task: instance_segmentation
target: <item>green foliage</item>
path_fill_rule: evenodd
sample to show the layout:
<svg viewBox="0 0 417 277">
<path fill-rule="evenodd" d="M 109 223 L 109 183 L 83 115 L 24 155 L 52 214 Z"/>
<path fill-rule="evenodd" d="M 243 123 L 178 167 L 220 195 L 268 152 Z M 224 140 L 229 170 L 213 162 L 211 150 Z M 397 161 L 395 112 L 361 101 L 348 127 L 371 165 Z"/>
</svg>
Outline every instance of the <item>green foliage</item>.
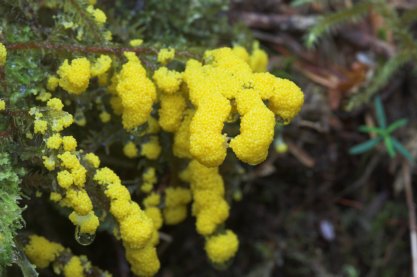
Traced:
<svg viewBox="0 0 417 277">
<path fill-rule="evenodd" d="M 391 32 L 396 40 L 397 44 L 398 52 L 379 65 L 374 76 L 362 91 L 357 94 L 353 95 L 347 104 L 346 108 L 349 112 L 369 102 L 375 94 L 386 86 L 396 72 L 406 63 L 417 60 L 417 42 L 414 38 L 409 29 L 412 23 L 416 20 L 417 8 L 411 9 L 401 15 L 398 11 L 391 7 L 389 2 L 378 0 L 367 0 L 365 1 L 360 1 L 352 6 L 326 15 L 320 19 L 316 25 L 309 30 L 306 41 L 307 47 L 312 47 L 321 38 L 327 33 L 342 25 L 354 22 L 366 16 L 370 10 L 378 14 L 384 18 L 385 30 Z"/>
<path fill-rule="evenodd" d="M 23 220 L 21 215 L 22 209 L 18 204 L 21 199 L 19 186 L 20 178 L 24 173 L 22 169 L 13 167 L 9 154 L 2 152 L 0 155 L 0 207 L 1 205 L 0 214 L 0 270 L 13 262 L 15 247 L 14 238 L 18 230 L 23 227 Z"/>
<path fill-rule="evenodd" d="M 372 149 L 376 146 L 383 141 L 385 145 L 386 149 L 388 153 L 391 158 L 395 157 L 398 152 L 407 159 L 411 162 L 415 162 L 412 156 L 406 148 L 396 139 L 392 137 L 392 133 L 397 129 L 406 125 L 407 123 L 407 119 L 399 119 L 387 126 L 386 120 L 386 116 L 384 111 L 380 97 L 377 97 L 374 102 L 376 117 L 379 127 L 375 127 L 361 126 L 359 129 L 360 132 L 373 133 L 377 135 L 376 137 L 353 147 L 349 151 L 351 155 L 361 154 L 368 151 Z"/>
<path fill-rule="evenodd" d="M 112 20 L 112 32 L 116 35 L 116 40 L 125 41 L 135 37 L 143 39 L 145 43 L 163 47 L 167 46 L 177 48 L 203 47 L 205 49 L 223 44 L 228 44 L 230 40 L 241 43 L 247 41 L 250 37 L 248 30 L 244 29 L 239 26 L 232 27 L 227 20 L 226 14 L 228 10 L 229 1 L 217 0 L 189 0 L 167 1 L 152 0 L 146 1 L 123 1 L 119 0 L 106 10 Z"/>
<path fill-rule="evenodd" d="M 358 20 L 364 17 L 367 13 L 372 4 L 371 1 L 362 1 L 362 2 L 349 8 L 343 9 L 339 11 L 329 14 L 319 19 L 319 22 L 315 26 L 310 29 L 306 39 L 306 45 L 310 48 L 326 33 L 343 24 L 350 23 Z"/>
</svg>

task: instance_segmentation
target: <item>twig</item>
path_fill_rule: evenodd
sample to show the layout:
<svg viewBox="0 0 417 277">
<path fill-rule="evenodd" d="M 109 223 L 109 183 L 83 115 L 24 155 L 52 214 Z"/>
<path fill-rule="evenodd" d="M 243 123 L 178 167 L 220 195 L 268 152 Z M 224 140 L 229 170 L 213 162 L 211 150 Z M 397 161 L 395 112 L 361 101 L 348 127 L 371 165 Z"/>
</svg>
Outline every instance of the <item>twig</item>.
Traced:
<svg viewBox="0 0 417 277">
<path fill-rule="evenodd" d="M 109 46 L 85 45 L 64 44 L 45 42 L 28 41 L 24 42 L 12 43 L 2 42 L 5 46 L 8 51 L 28 50 L 37 49 L 54 51 L 69 52 L 89 53 L 106 54 L 123 55 L 124 52 L 133 52 L 137 54 L 148 55 L 158 55 L 158 50 L 153 48 L 145 47 L 131 47 Z M 200 59 L 199 55 L 186 51 L 176 51 L 176 56 L 188 58 L 195 58 Z"/>
<path fill-rule="evenodd" d="M 55 44 L 47 42 L 38 42 L 28 41 L 30 42 L 8 43 L 4 43 L 4 44 L 8 51 L 21 50 L 39 49 L 48 50 L 53 50 L 67 52 L 95 53 L 108 54 L 113 54 L 120 55 L 127 51 L 134 52 L 138 54 L 155 54 L 158 52 L 154 49 L 141 47 L 121 47 L 99 46 L 71 45 L 72 44 Z"/>
<path fill-rule="evenodd" d="M 414 202 L 413 197 L 413 193 L 411 183 L 411 171 L 409 163 L 406 161 L 404 161 L 402 169 L 404 181 L 404 186 L 405 190 L 406 198 L 409 214 L 410 241 L 412 253 L 412 259 L 413 277 L 417 277 L 417 231 L 416 218 Z"/>
</svg>

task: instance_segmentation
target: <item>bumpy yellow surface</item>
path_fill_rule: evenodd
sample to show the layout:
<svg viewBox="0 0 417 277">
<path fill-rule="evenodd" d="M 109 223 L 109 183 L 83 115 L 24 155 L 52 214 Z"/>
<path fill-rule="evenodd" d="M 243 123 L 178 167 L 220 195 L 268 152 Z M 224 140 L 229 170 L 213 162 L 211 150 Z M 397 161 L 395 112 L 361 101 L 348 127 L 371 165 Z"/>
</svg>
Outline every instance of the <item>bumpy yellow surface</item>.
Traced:
<svg viewBox="0 0 417 277">
<path fill-rule="evenodd" d="M 120 235 L 126 250 L 126 257 L 131 266 L 131 270 L 138 276 L 153 276 L 159 269 L 160 264 L 154 247 L 152 241 L 156 231 L 153 221 L 137 204 L 131 201 L 129 191 L 121 184 L 121 180 L 113 171 L 108 168 L 97 169 L 93 179 L 100 185 L 105 186 L 105 195 L 109 198 L 111 207 L 110 211 L 117 221 L 119 225 Z"/>
<path fill-rule="evenodd" d="M 193 215 L 197 218 L 196 225 L 197 231 L 201 234 L 206 236 L 212 234 L 221 223 L 222 225 L 229 215 L 229 207 L 224 198 L 224 185 L 223 180 L 217 169 L 219 168 L 210 168 L 203 165 L 194 159 L 190 163 L 187 169 L 189 176 L 189 180 L 191 187 L 194 200 L 193 205 Z"/>
<path fill-rule="evenodd" d="M 159 51 L 157 59 L 158 61 L 159 62 L 164 65 L 170 61 L 175 57 L 175 49 L 169 48 L 171 49 L 165 48 Z"/>
<path fill-rule="evenodd" d="M 35 135 L 36 133 L 45 134 L 48 125 L 47 121 L 39 119 L 38 119 L 34 121 L 34 131 Z"/>
<path fill-rule="evenodd" d="M 87 12 L 91 14 L 94 18 L 94 19 L 99 25 L 103 25 L 106 22 L 107 18 L 106 14 L 101 10 L 97 8 L 96 9 L 91 5 L 90 4 L 87 8 Z"/>
<path fill-rule="evenodd" d="M 50 149 L 59 149 L 62 143 L 62 138 L 60 134 L 58 133 L 49 137 L 46 142 L 46 146 Z"/>
<path fill-rule="evenodd" d="M 161 152 L 161 146 L 160 146 L 158 137 L 154 136 L 152 136 L 149 141 L 142 144 L 141 155 L 146 157 L 147 159 L 154 160 L 158 158 Z"/>
<path fill-rule="evenodd" d="M 156 92 L 154 84 L 146 77 L 146 72 L 138 58 L 133 52 L 126 52 L 125 55 L 128 60 L 128 62 L 123 65 L 122 69 L 118 75 L 116 90 L 123 106 L 122 118 L 122 122 L 125 129 L 129 130 L 145 123 L 150 115 L 153 103 L 156 99 Z"/>
<path fill-rule="evenodd" d="M 158 88 L 163 92 L 168 94 L 172 94 L 178 91 L 182 82 L 182 73 L 172 70 L 170 70 L 166 67 L 160 67 L 159 69 L 154 72 L 153 78 Z"/>
<path fill-rule="evenodd" d="M 0 43 L 0 66 L 4 66 L 6 62 L 7 54 L 7 50 L 5 46 L 3 45 L 5 44 Z"/>
<path fill-rule="evenodd" d="M 6 104 L 4 100 L 0 100 L 0 111 L 1 111 L 5 110 L 6 106 Z"/>
<path fill-rule="evenodd" d="M 77 147 L 77 143 L 76 139 L 72 136 L 63 136 L 62 139 L 63 147 L 65 151 L 75 151 L 76 147 Z"/>
<path fill-rule="evenodd" d="M 89 153 L 84 156 L 85 161 L 88 161 L 86 162 L 92 166 L 92 167 L 97 168 L 100 166 L 100 160 L 98 156 L 93 153 Z"/>
<path fill-rule="evenodd" d="M 73 256 L 64 267 L 63 272 L 65 277 L 83 277 L 85 276 L 83 270 L 83 269 L 80 258 L 76 256 Z"/>
<path fill-rule="evenodd" d="M 187 215 L 187 208 L 184 204 L 179 206 L 171 207 L 167 207 L 163 210 L 164 222 L 167 225 L 174 225 L 178 224 L 182 222 L 186 219 Z"/>
<path fill-rule="evenodd" d="M 57 173 L 57 179 L 59 186 L 65 189 L 67 189 L 72 185 L 74 180 L 70 172 L 66 170 L 62 170 Z"/>
<path fill-rule="evenodd" d="M 57 111 L 61 111 L 64 106 L 62 102 L 59 98 L 54 98 L 50 99 L 47 103 L 47 106 Z"/>
<path fill-rule="evenodd" d="M 46 86 L 48 90 L 52 92 L 55 91 L 59 84 L 59 79 L 54 75 L 50 76 L 49 76 L 47 80 L 47 84 Z"/>
<path fill-rule="evenodd" d="M 66 151 L 62 154 L 58 155 L 58 157 L 62 162 L 62 164 L 65 168 L 70 169 L 78 168 L 80 165 L 79 161 L 76 155 L 72 154 L 68 151 Z"/>
<path fill-rule="evenodd" d="M 56 164 L 54 159 L 50 157 L 46 156 L 42 156 L 43 162 L 43 164 L 47 170 L 51 171 L 55 169 Z"/>
<path fill-rule="evenodd" d="M 216 236 L 209 237 L 206 241 L 205 249 L 210 260 L 214 263 L 218 264 L 222 264 L 226 262 L 232 258 L 236 254 L 239 244 L 238 238 L 231 230 L 227 230 L 224 234 L 214 235 Z"/>
<path fill-rule="evenodd" d="M 80 230 L 79 229 L 80 233 L 93 234 L 95 233 L 99 225 L 99 221 L 97 216 L 92 211 L 85 215 L 80 215 L 75 212 L 72 212 L 69 216 L 70 221 L 75 225 L 79 226 Z"/>
<path fill-rule="evenodd" d="M 303 95 L 300 89 L 291 81 L 278 78 L 268 73 L 253 73 L 266 71 L 267 54 L 256 46 L 251 56 L 241 47 L 229 48 L 223 48 L 207 51 L 204 56 L 204 64 L 194 60 L 188 60 L 183 79 L 189 89 L 189 97 L 196 110 L 190 125 L 190 150 L 192 157 L 208 167 L 218 167 L 223 161 L 226 155 L 227 144 L 225 137 L 222 133 L 224 123 L 232 114 L 230 99 L 237 103 L 237 111 L 241 117 L 241 134 L 231 140 L 230 146 L 239 159 L 250 164 L 257 164 L 265 160 L 274 134 L 275 119 L 274 114 L 288 122 L 298 113 L 303 103 Z M 269 107 L 262 101 L 268 99 Z"/>
<path fill-rule="evenodd" d="M 127 248 L 126 251 L 126 257 L 128 261 L 131 265 L 131 269 L 134 274 L 145 277 L 150 276 L 154 276 L 157 271 L 158 271 L 160 267 L 160 263 L 158 259 L 155 247 L 150 244 L 141 249 L 137 249 Z"/>
<path fill-rule="evenodd" d="M 91 77 L 100 76 L 107 72 L 110 68 L 112 63 L 112 59 L 107 55 L 100 55 L 100 57 L 92 64 L 91 69 Z"/>
<path fill-rule="evenodd" d="M 186 108 L 186 100 L 182 95 L 177 93 L 172 95 L 161 95 L 160 98 L 159 120 L 159 124 L 162 129 L 167 132 L 173 132 L 177 131 L 181 123 L 182 117 L 183 117 L 183 113 Z"/>
<path fill-rule="evenodd" d="M 59 83 L 60 86 L 69 93 L 72 94 L 78 95 L 84 92 L 87 88 L 89 84 L 90 74 L 90 61 L 86 58 L 78 58 L 72 60 L 70 65 L 66 59 L 59 68 L 57 72 L 60 78 Z"/>
<path fill-rule="evenodd" d="M 50 263 L 58 257 L 60 252 L 65 249 L 59 244 L 51 242 L 47 240 L 43 237 L 35 235 L 31 235 L 29 238 L 29 243 L 24 247 L 24 251 L 30 261 L 34 264 L 39 268 L 44 268 L 48 267 Z"/>
<path fill-rule="evenodd" d="M 92 210 L 93 208 L 91 200 L 88 195 L 86 191 L 82 189 L 78 190 L 72 189 L 68 189 L 70 190 L 67 190 L 65 199 L 73 210 L 80 215 L 85 215 L 89 214 Z"/>
<path fill-rule="evenodd" d="M 173 153 L 176 157 L 181 158 L 191 158 L 190 150 L 190 125 L 194 114 L 194 110 L 189 109 L 184 112 L 184 117 L 177 131 L 176 131 L 174 136 Z"/>
<path fill-rule="evenodd" d="M 136 146 L 133 142 L 129 141 L 129 142 L 125 144 L 123 148 L 123 152 L 125 156 L 132 159 L 133 158 L 138 157 L 138 150 Z"/>
</svg>

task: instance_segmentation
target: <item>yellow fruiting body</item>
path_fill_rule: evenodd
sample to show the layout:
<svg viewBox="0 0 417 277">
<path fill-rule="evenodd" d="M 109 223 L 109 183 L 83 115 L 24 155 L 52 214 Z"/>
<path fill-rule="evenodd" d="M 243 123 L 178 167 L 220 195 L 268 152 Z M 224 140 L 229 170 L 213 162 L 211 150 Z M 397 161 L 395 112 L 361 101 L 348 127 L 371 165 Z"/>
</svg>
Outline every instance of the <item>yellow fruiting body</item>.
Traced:
<svg viewBox="0 0 417 277">
<path fill-rule="evenodd" d="M 62 195 L 56 192 L 52 192 L 50 193 L 50 197 L 49 199 L 54 202 L 58 202 L 62 199 Z"/>
<path fill-rule="evenodd" d="M 162 227 L 163 221 L 161 211 L 159 208 L 155 207 L 148 207 L 144 210 L 146 214 L 152 221 L 155 229 L 159 229 Z"/>
<path fill-rule="evenodd" d="M 157 271 L 158 271 L 160 267 L 160 263 L 158 259 L 155 247 L 150 244 L 141 249 L 129 248 L 126 249 L 126 257 L 131 266 L 132 272 L 138 276 L 154 276 Z"/>
<path fill-rule="evenodd" d="M 193 110 L 189 109 L 184 112 L 184 117 L 178 129 L 175 133 L 174 138 L 173 149 L 173 153 L 176 157 L 181 158 L 191 158 L 190 149 L 190 125 L 194 114 Z"/>
<path fill-rule="evenodd" d="M 69 218 L 73 224 L 79 227 L 79 232 L 83 234 L 94 234 L 96 231 L 99 225 L 99 221 L 96 215 L 92 212 L 90 212 L 86 215 L 80 215 L 75 212 L 72 212 L 69 216 Z"/>
<path fill-rule="evenodd" d="M 71 174 L 73 178 L 75 186 L 82 187 L 85 185 L 86 181 L 86 178 L 87 170 L 81 165 L 72 169 L 71 170 Z"/>
<path fill-rule="evenodd" d="M 124 155 L 130 159 L 138 157 L 138 150 L 134 142 L 129 141 L 128 143 L 124 145 L 123 150 Z"/>
<path fill-rule="evenodd" d="M 110 56 L 106 55 L 100 55 L 100 56 L 91 66 L 91 76 L 93 77 L 100 76 L 104 74 L 110 69 L 112 62 L 112 60 Z"/>
<path fill-rule="evenodd" d="M 91 66 L 89 60 L 86 58 L 78 58 L 72 60 L 70 64 L 66 59 L 59 68 L 57 72 L 60 78 L 59 83 L 60 87 L 61 87 L 69 93 L 72 94 L 79 95 L 84 92 L 87 88 L 89 84 L 90 74 L 90 68 Z"/>
<path fill-rule="evenodd" d="M 128 62 L 123 65 L 122 69 L 118 75 L 116 90 L 119 97 L 120 97 L 123 109 L 122 114 L 122 122 L 125 129 L 129 130 L 145 123 L 150 115 L 153 103 L 156 99 L 156 92 L 154 84 L 146 77 L 146 72 L 137 56 L 132 52 L 124 52 Z"/>
<path fill-rule="evenodd" d="M 178 91 L 182 82 L 182 73 L 172 70 L 170 70 L 166 67 L 160 67 L 159 69 L 154 72 L 153 78 L 158 88 L 164 93 L 168 94 L 172 94 Z"/>
<path fill-rule="evenodd" d="M 93 208 L 91 200 L 88 195 L 86 191 L 82 189 L 77 190 L 73 189 L 69 189 L 68 191 L 67 189 L 65 200 L 68 201 L 69 206 L 78 214 L 81 215 L 85 215 L 89 214 L 92 210 Z"/>
<path fill-rule="evenodd" d="M 47 170 L 51 171 L 55 169 L 56 164 L 54 159 L 52 157 L 44 156 L 42 157 L 43 161 L 43 164 Z"/>
<path fill-rule="evenodd" d="M 72 136 L 63 136 L 62 138 L 62 142 L 64 150 L 67 151 L 75 151 L 76 147 L 77 147 L 77 143 L 76 139 Z"/>
<path fill-rule="evenodd" d="M 159 120 L 159 124 L 164 131 L 169 132 L 173 132 L 177 131 L 180 126 L 183 115 L 183 113 L 186 108 L 186 102 L 184 97 L 180 94 L 175 94 L 171 95 L 161 95 L 160 98 Z"/>
<path fill-rule="evenodd" d="M 160 194 L 156 193 L 151 193 L 144 199 L 143 203 L 145 207 L 158 206 L 160 203 Z"/>
<path fill-rule="evenodd" d="M 34 121 L 34 133 L 37 134 L 35 133 L 45 134 L 45 133 L 47 129 L 47 125 L 48 127 L 47 121 L 38 119 Z"/>
<path fill-rule="evenodd" d="M 106 22 L 107 18 L 106 14 L 101 10 L 97 8 L 95 8 L 91 5 L 90 4 L 87 8 L 87 12 L 91 14 L 94 18 L 95 22 L 99 25 L 103 25 Z"/>
<path fill-rule="evenodd" d="M 97 168 L 100 166 L 100 160 L 98 156 L 93 153 L 87 153 L 84 157 L 85 161 L 92 166 L 92 167 Z"/>
<path fill-rule="evenodd" d="M 161 146 L 160 146 L 158 137 L 154 136 L 152 136 L 149 141 L 143 144 L 142 145 L 141 151 L 141 155 L 146 157 L 148 159 L 152 160 L 156 160 L 159 156 L 161 152 Z"/>
<path fill-rule="evenodd" d="M 80 258 L 76 256 L 73 256 L 64 267 L 63 272 L 65 277 L 83 277 L 85 276 L 83 270 L 83 269 Z"/>
<path fill-rule="evenodd" d="M 183 205 L 181 206 L 171 207 L 163 209 L 164 223 L 167 225 L 174 225 L 178 224 L 182 222 L 186 219 L 187 215 L 187 207 Z"/>
<path fill-rule="evenodd" d="M 129 41 L 129 45 L 133 47 L 137 47 L 142 45 L 143 44 L 143 40 L 141 39 L 133 39 Z"/>
<path fill-rule="evenodd" d="M 120 235 L 126 250 L 126 257 L 131 266 L 131 270 L 138 276 L 153 276 L 159 270 L 160 264 L 157 256 L 155 247 L 153 245 L 152 240 L 156 230 L 152 219 L 148 217 L 144 211 L 140 209 L 139 205 L 131 201 L 129 191 L 121 184 L 121 180 L 113 171 L 108 168 L 102 168 L 97 170 L 93 179 L 100 185 L 105 187 L 105 193 L 111 203 L 110 211 L 117 221 L 119 225 Z"/>
<path fill-rule="evenodd" d="M 26 255 L 32 263 L 41 269 L 48 267 L 50 263 L 54 261 L 64 249 L 61 245 L 56 243 L 50 242 L 43 237 L 35 235 L 31 235 L 29 238 L 29 243 L 24 247 L 24 251 Z"/>
<path fill-rule="evenodd" d="M 2 111 L 6 109 L 6 102 L 5 101 L 0 99 L 0 111 Z"/>
<path fill-rule="evenodd" d="M 49 76 L 47 80 L 47 84 L 46 86 L 49 91 L 54 92 L 58 86 L 59 84 L 59 79 L 54 75 L 50 76 Z"/>
<path fill-rule="evenodd" d="M 7 50 L 4 44 L 0 43 L 0 66 L 4 66 L 6 62 L 7 54 Z"/>
<path fill-rule="evenodd" d="M 206 241 L 205 247 L 208 257 L 210 261 L 216 264 L 222 264 L 230 260 L 236 253 L 238 249 L 239 243 L 237 236 L 231 230 L 227 230 L 224 234 L 220 234 L 209 237 Z"/>
<path fill-rule="evenodd" d="M 50 99 L 47 103 L 47 106 L 53 109 L 53 110 L 60 111 L 61 111 L 64 106 L 62 102 L 59 98 L 54 98 Z"/>
<path fill-rule="evenodd" d="M 105 111 L 104 111 L 99 114 L 99 115 L 101 122 L 106 123 L 110 121 L 111 119 L 111 114 Z"/>
<path fill-rule="evenodd" d="M 169 48 L 171 49 L 165 48 L 159 51 L 157 59 L 159 63 L 163 64 L 164 65 L 168 63 L 170 61 L 175 57 L 175 49 Z"/>
<path fill-rule="evenodd" d="M 48 138 L 46 142 L 46 146 L 50 149 L 59 149 L 62 143 L 62 138 L 60 134 L 58 133 L 55 134 Z"/>
<path fill-rule="evenodd" d="M 205 249 L 211 262 L 217 264 L 224 264 L 236 254 L 239 244 L 237 237 L 231 230 L 224 230 L 230 207 L 225 195 L 225 183 L 219 169 L 226 157 L 229 146 L 238 159 L 246 163 L 256 165 L 265 160 L 274 137 L 274 131 L 277 120 L 286 124 L 298 114 L 305 98 L 300 88 L 291 81 L 279 78 L 265 72 L 268 62 L 268 55 L 255 44 L 250 55 L 244 47 L 222 48 L 206 51 L 201 61 L 191 59 L 187 61 L 183 73 L 170 68 L 182 68 L 175 63 L 166 66 L 175 56 L 175 49 L 161 49 L 158 55 L 159 68 L 152 72 L 146 69 L 135 52 L 123 52 L 127 61 L 118 69 L 120 62 L 114 57 L 114 67 L 111 56 L 102 55 L 90 61 L 85 57 L 64 61 L 57 71 L 57 77 L 51 74 L 46 85 L 49 91 L 55 91 L 58 85 L 73 96 L 64 96 L 68 110 L 75 110 L 74 117 L 63 109 L 64 105 L 59 98 L 51 98 L 51 93 L 40 90 L 37 99 L 47 102 L 47 109 L 31 108 L 30 113 L 34 118 L 34 132 L 42 135 L 46 145 L 42 157 L 45 168 L 50 171 L 56 170 L 56 177 L 49 195 L 50 199 L 63 207 L 71 208 L 69 219 L 81 233 L 93 235 L 101 223 L 93 208 L 106 220 L 101 207 L 107 207 L 116 224 L 114 228 L 117 239 L 122 241 L 132 272 L 139 276 L 154 276 L 160 267 L 155 248 L 159 241 L 159 229 L 164 225 L 177 224 L 185 220 L 188 214 L 194 215 L 196 231 L 206 239 Z M 100 158 L 93 153 L 85 153 L 83 149 L 77 150 L 77 140 L 71 135 L 61 136 L 60 132 L 74 122 L 81 126 L 86 125 L 86 116 L 95 110 L 101 123 L 113 121 L 102 128 L 105 137 L 116 128 L 120 115 L 124 131 L 119 131 L 97 146 L 106 148 L 106 153 L 112 143 L 130 140 L 123 146 L 123 152 L 128 158 L 145 157 L 136 159 L 138 170 L 143 171 L 139 185 L 139 197 L 143 204 L 144 210 L 132 199 L 129 191 L 115 172 L 108 168 L 100 168 Z M 82 276 L 89 271 L 83 258 L 70 257 L 63 270 L 64 276 Z M 101 10 L 88 6 L 87 10 L 95 19 L 99 27 L 105 23 L 107 17 Z M 179 175 L 160 178 L 157 186 L 159 174 L 166 174 L 165 169 L 169 167 L 169 172 L 172 176 L 184 162 L 189 162 L 187 167 Z M 97 77 L 90 95 L 76 96 L 85 92 L 89 85 L 89 79 Z M 39 262 L 44 266 L 48 265 L 59 255 L 55 253 Z M 172 153 L 160 157 L 162 150 L 160 139 L 165 152 L 172 145 Z M 235 135 L 236 131 L 229 124 L 239 122 L 239 133 Z M 143 42 L 132 40 L 129 44 L 135 48 Z M 112 117 L 107 111 L 109 104 L 116 115 Z M 91 100 L 91 108 L 84 104 L 85 99 Z M 95 191 L 101 191 L 101 198 L 95 195 Z M 145 57 L 146 65 L 153 60 Z M 89 126 L 93 127 L 94 121 L 89 119 Z M 96 83 L 102 88 L 96 90 Z M 177 158 L 188 159 L 181 162 Z M 186 183 L 180 183 L 177 177 Z"/>
<path fill-rule="evenodd" d="M 66 151 L 62 154 L 58 155 L 58 158 L 62 161 L 62 165 L 66 168 L 68 169 L 72 169 L 76 168 L 80 166 L 80 163 L 76 155 L 72 154 L 68 151 Z"/>
<path fill-rule="evenodd" d="M 70 172 L 66 170 L 63 170 L 57 173 L 57 179 L 59 186 L 65 189 L 67 189 L 72 185 L 74 181 L 73 177 Z"/>
</svg>

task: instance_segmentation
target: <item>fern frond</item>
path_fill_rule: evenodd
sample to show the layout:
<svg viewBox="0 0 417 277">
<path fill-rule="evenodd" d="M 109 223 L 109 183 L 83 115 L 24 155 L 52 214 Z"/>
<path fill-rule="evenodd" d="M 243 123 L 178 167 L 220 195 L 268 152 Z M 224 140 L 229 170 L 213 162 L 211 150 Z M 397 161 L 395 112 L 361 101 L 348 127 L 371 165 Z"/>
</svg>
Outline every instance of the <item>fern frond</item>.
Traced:
<svg viewBox="0 0 417 277">
<path fill-rule="evenodd" d="M 352 7 L 341 10 L 327 15 L 321 18 L 315 26 L 311 29 L 309 31 L 306 38 L 306 44 L 308 48 L 313 47 L 316 42 L 326 33 L 341 25 L 346 23 L 358 21 L 366 15 L 373 4 L 371 1 L 363 1 L 363 2 L 352 6 Z"/>
</svg>

